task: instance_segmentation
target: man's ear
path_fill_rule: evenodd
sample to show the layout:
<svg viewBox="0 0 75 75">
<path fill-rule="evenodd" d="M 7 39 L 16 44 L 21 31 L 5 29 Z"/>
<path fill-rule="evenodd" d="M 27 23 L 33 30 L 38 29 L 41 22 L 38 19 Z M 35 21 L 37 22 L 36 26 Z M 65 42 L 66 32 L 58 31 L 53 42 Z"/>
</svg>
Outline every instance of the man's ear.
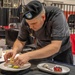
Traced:
<svg viewBox="0 0 75 75">
<path fill-rule="evenodd" d="M 45 22 L 46 17 L 45 14 L 42 14 L 42 17 Z"/>
</svg>

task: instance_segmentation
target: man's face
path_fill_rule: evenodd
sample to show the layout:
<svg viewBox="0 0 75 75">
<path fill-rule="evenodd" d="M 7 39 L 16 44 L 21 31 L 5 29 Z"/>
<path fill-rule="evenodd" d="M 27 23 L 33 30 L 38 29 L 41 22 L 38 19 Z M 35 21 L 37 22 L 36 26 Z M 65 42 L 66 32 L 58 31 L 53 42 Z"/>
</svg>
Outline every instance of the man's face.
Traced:
<svg viewBox="0 0 75 75">
<path fill-rule="evenodd" d="M 42 17 L 41 15 L 41 17 L 32 19 L 33 20 L 26 20 L 26 21 L 29 25 L 30 28 L 35 31 L 39 30 L 43 25 L 45 20 L 45 16 Z"/>
</svg>

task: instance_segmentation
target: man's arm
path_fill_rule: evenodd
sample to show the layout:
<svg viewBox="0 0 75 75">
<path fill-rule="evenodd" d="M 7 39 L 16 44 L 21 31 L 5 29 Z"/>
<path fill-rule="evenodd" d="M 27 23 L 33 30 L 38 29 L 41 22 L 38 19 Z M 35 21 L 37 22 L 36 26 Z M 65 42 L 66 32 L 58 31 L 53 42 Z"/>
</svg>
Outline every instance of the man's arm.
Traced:
<svg viewBox="0 0 75 75">
<path fill-rule="evenodd" d="M 45 58 L 51 56 L 56 53 L 59 52 L 62 42 L 63 41 L 52 41 L 52 43 L 38 50 L 32 51 L 27 53 L 27 54 L 29 57 L 29 59 L 38 59 Z"/>
<path fill-rule="evenodd" d="M 12 49 L 17 51 L 17 53 L 21 51 L 25 44 L 25 42 L 23 42 L 17 39 L 14 43 L 14 44 L 12 48 Z"/>
</svg>

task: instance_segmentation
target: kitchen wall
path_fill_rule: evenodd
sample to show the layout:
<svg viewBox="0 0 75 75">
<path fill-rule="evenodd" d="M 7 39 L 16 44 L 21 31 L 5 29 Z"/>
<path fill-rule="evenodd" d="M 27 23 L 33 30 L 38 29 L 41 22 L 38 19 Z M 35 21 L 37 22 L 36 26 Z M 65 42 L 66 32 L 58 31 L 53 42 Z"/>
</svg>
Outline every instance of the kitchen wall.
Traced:
<svg viewBox="0 0 75 75">
<path fill-rule="evenodd" d="M 57 1 L 69 4 L 75 4 L 75 0 L 43 0 L 46 1 Z"/>
<path fill-rule="evenodd" d="M 75 4 L 75 0 L 37 0 L 41 2 L 50 1 L 52 1 L 59 2 L 57 1 L 69 4 Z M 33 0 L 22 0 L 24 5 L 24 2 L 26 4 L 31 1 Z"/>
<path fill-rule="evenodd" d="M 29 2 L 33 0 L 22 0 L 22 3 L 23 5 L 28 3 Z M 43 0 L 39 0 L 37 1 L 44 2 L 44 0 Z"/>
</svg>

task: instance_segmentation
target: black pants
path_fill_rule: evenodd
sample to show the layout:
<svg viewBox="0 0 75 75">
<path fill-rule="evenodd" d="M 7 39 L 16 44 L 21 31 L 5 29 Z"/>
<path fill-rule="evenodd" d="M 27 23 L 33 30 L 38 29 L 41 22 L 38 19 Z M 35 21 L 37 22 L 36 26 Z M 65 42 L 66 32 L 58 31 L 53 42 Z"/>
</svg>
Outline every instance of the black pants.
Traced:
<svg viewBox="0 0 75 75">
<path fill-rule="evenodd" d="M 69 49 L 56 56 L 54 57 L 54 61 L 56 61 L 69 64 L 73 64 L 73 60 L 72 49 L 70 47 Z"/>
</svg>

